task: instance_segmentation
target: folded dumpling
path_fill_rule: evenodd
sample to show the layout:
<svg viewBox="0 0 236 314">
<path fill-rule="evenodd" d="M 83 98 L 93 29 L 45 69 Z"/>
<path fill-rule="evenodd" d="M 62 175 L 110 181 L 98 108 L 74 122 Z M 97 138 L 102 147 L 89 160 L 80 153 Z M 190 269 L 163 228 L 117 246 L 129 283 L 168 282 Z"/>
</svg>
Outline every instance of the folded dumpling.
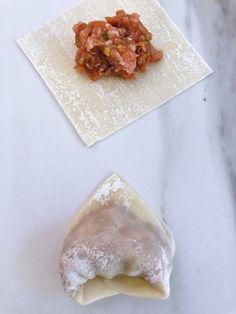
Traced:
<svg viewBox="0 0 236 314">
<path fill-rule="evenodd" d="M 173 237 L 169 229 L 164 222 L 152 214 L 148 207 L 138 195 L 122 180 L 115 173 L 103 182 L 78 213 L 71 222 L 64 244 L 60 261 L 60 272 L 65 291 L 76 301 L 82 304 L 87 304 L 106 297 L 118 294 L 123 294 L 141 297 L 165 299 L 169 297 L 169 279 L 172 269 L 172 261 L 175 250 L 175 245 Z"/>
</svg>

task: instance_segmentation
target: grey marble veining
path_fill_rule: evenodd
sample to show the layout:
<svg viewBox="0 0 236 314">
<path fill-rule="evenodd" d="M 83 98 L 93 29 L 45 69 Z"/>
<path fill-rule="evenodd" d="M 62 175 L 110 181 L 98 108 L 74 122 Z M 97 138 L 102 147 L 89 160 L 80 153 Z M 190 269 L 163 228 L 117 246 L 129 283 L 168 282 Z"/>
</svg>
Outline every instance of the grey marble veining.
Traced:
<svg viewBox="0 0 236 314">
<path fill-rule="evenodd" d="M 236 165 L 236 86 L 235 82 L 236 72 L 236 34 L 235 30 L 236 26 L 236 1 L 215 1 L 211 8 L 211 18 L 209 19 L 203 13 L 206 9 L 206 3 L 197 2 L 196 8 L 199 19 L 201 18 L 201 25 L 202 33 L 204 33 L 204 29 L 207 29 L 208 36 L 205 39 L 205 46 L 208 47 L 207 51 L 209 56 L 211 56 L 212 64 L 215 69 L 215 75 L 211 85 L 210 86 L 210 91 L 215 98 L 217 111 L 219 116 L 218 131 L 220 138 L 222 150 L 229 173 L 232 180 L 232 191 L 236 191 L 235 185 Z"/>
<path fill-rule="evenodd" d="M 176 122 L 181 114 L 179 107 L 174 114 L 172 108 L 163 114 L 163 135 L 166 139 L 166 152 L 165 195 L 166 219 L 177 226 L 175 221 L 184 222 L 181 236 L 189 238 L 183 242 L 186 248 L 191 243 L 189 261 L 185 263 L 181 252 L 176 251 L 183 270 L 194 257 L 193 268 L 185 277 L 174 271 L 174 276 L 178 276 L 176 282 L 182 282 L 181 293 L 172 301 L 176 306 L 176 313 L 236 313 L 236 273 L 233 265 L 236 265 L 236 202 L 235 198 L 236 188 L 236 95 L 235 89 L 236 67 L 236 1 L 186 1 L 179 11 L 186 26 L 184 30 L 186 35 L 202 53 L 213 69 L 215 74 L 209 79 L 203 82 L 188 97 L 187 92 L 183 98 L 183 106 L 186 117 L 182 116 L 178 128 Z M 177 205 L 183 203 L 183 209 L 177 210 L 178 218 L 174 218 L 174 209 L 168 210 L 174 202 L 169 200 L 173 195 Z M 184 177 L 182 184 L 185 191 L 175 185 L 182 181 L 175 176 Z M 188 208 L 184 209 L 186 205 L 182 200 L 184 197 L 189 198 Z M 179 140 L 173 140 L 173 135 L 178 132 Z M 191 185 L 193 190 L 189 192 L 190 197 L 185 193 Z M 189 109 L 188 100 L 196 109 L 191 108 L 191 115 Z M 163 5 L 170 6 L 169 1 L 163 1 Z M 185 299 L 185 302 L 175 303 L 181 298 Z M 195 290 L 189 287 L 195 281 Z M 169 156 L 176 154 L 174 162 Z M 195 220 L 195 228 L 191 224 L 191 219 Z M 198 234 L 198 238 L 194 239 L 194 231 Z M 177 244 L 183 240 L 177 238 Z M 170 111 L 174 116 L 173 120 L 170 115 Z M 201 237 L 203 243 L 198 243 Z M 185 184 L 187 179 L 190 185 Z M 184 256 L 189 254 L 186 250 Z M 181 295 L 185 290 L 185 296 Z M 170 121 L 167 125 L 165 120 Z M 197 292 L 199 297 L 195 297 Z"/>
</svg>

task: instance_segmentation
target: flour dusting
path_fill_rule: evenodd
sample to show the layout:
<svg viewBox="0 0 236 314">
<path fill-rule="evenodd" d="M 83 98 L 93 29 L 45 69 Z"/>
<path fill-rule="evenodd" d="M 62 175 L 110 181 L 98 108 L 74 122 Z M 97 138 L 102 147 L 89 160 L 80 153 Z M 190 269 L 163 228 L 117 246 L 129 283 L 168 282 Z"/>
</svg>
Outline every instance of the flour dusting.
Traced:
<svg viewBox="0 0 236 314">
<path fill-rule="evenodd" d="M 154 0 L 146 0 L 143 6 L 142 1 L 124 0 L 85 0 L 64 12 L 37 29 L 26 35 L 17 41 L 47 85 L 84 142 L 89 146 L 123 128 L 132 122 L 161 105 L 193 85 L 210 74 L 211 70 L 173 23 L 159 3 Z M 136 12 L 141 14 L 141 19 L 144 24 L 153 34 L 153 43 L 156 48 L 160 47 L 164 52 L 164 57 L 162 61 L 149 67 L 146 73 L 139 75 L 135 81 L 125 81 L 121 79 L 111 78 L 102 79 L 96 82 L 92 82 L 76 72 L 74 68 L 76 49 L 74 43 L 75 39 L 72 29 L 73 25 L 79 21 L 101 20 L 106 16 L 113 16 L 118 7 L 130 13 Z"/>
<path fill-rule="evenodd" d="M 120 275 L 124 275 L 132 277 L 141 277 L 155 289 L 163 289 L 167 296 L 169 292 L 169 279 L 172 268 L 172 248 L 173 244 L 163 231 L 163 229 L 141 220 L 132 211 L 128 210 L 119 203 L 114 203 L 104 206 L 98 203 L 97 209 L 84 216 L 76 228 L 72 229 L 71 233 L 66 238 L 61 258 L 60 270 L 65 290 L 70 296 L 74 297 L 82 291 L 86 282 L 97 277 L 108 280 L 116 277 Z M 123 184 L 117 176 L 113 174 L 105 183 L 106 191 L 97 195 L 107 195 L 111 191 L 123 188 Z"/>
<path fill-rule="evenodd" d="M 121 180 L 116 174 L 114 174 L 110 177 L 101 185 L 93 196 L 93 198 L 97 201 L 101 203 L 101 205 L 105 205 L 108 202 L 110 193 L 117 192 L 117 191 L 125 188 L 125 185 Z"/>
</svg>

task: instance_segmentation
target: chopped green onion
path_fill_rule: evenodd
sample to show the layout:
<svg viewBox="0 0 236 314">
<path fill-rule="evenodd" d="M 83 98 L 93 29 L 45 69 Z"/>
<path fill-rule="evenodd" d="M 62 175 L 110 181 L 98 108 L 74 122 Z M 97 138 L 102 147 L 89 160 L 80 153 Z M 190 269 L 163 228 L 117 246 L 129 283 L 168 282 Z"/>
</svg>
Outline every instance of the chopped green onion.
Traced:
<svg viewBox="0 0 236 314">
<path fill-rule="evenodd" d="M 109 37 L 107 32 L 103 32 L 102 35 L 105 41 L 109 40 Z"/>
<path fill-rule="evenodd" d="M 105 46 L 104 53 L 105 55 L 109 57 L 110 55 L 110 48 L 106 47 Z"/>
</svg>

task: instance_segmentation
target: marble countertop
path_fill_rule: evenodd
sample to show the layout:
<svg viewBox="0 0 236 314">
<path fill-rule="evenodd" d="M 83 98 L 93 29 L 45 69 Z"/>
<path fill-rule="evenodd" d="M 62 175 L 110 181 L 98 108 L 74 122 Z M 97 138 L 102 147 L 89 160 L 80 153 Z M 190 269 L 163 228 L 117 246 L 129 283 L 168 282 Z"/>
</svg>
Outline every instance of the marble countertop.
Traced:
<svg viewBox="0 0 236 314">
<path fill-rule="evenodd" d="M 132 124 L 127 128 L 89 149 L 84 146 L 38 75 L 15 43 L 15 39 L 74 3 L 70 0 L 52 1 L 0 0 L 0 61 L 1 65 L 0 92 L 0 245 L 1 249 L 0 268 L 0 312 L 6 314 L 76 313 L 87 314 L 113 313 L 160 314 L 236 314 L 236 91 L 235 87 L 236 71 L 236 0 L 192 0 L 160 1 L 186 36 L 214 70 L 214 74 L 160 108 Z M 64 294 L 58 274 L 58 260 L 66 227 L 72 215 L 101 181 L 114 171 L 129 182 L 155 211 L 161 213 L 170 226 L 176 239 L 177 249 L 171 281 L 171 297 L 166 301 L 145 300 L 121 296 L 110 298 L 85 307 L 78 306 Z"/>
</svg>

